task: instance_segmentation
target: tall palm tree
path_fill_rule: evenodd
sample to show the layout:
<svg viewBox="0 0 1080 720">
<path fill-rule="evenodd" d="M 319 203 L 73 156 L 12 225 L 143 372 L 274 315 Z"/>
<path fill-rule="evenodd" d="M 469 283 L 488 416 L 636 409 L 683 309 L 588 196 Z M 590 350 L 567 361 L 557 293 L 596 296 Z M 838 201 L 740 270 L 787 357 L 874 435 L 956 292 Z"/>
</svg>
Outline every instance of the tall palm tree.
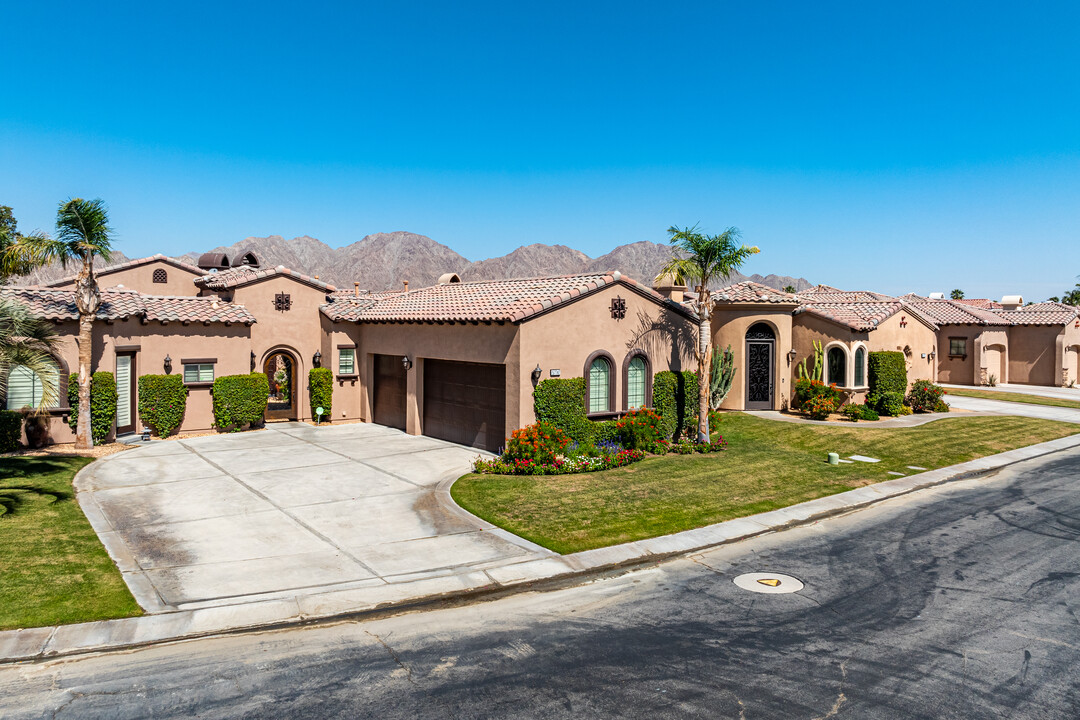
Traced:
<svg viewBox="0 0 1080 720">
<path fill-rule="evenodd" d="M 712 308 L 710 284 L 728 278 L 753 254 L 760 252 L 756 246 L 748 247 L 739 243 L 739 229 L 731 227 L 718 235 L 708 235 L 699 231 L 697 226 L 686 228 L 672 226 L 668 230 L 673 251 L 672 258 L 660 272 L 682 277 L 687 284 L 697 287 L 697 296 L 691 303 L 699 322 L 699 334 L 696 353 L 699 401 L 698 442 L 708 442 L 710 436 L 708 422 L 712 346 L 711 339 L 711 316 Z"/>
<path fill-rule="evenodd" d="M 39 412 L 57 404 L 59 400 L 59 377 L 52 357 L 57 351 L 57 335 L 53 325 L 33 317 L 23 304 L 0 297 L 0 394 L 7 395 L 9 377 L 12 369 L 18 366 L 23 366 L 36 375 L 42 386 L 42 397 L 34 410 Z"/>
<path fill-rule="evenodd" d="M 79 315 L 79 353 L 78 390 L 79 403 L 75 447 L 88 450 L 93 444 L 90 425 L 90 402 L 91 356 L 94 320 L 101 301 L 100 290 L 94 272 L 94 258 L 99 255 L 106 263 L 110 258 L 112 241 L 106 206 L 101 199 L 89 200 L 75 198 L 62 203 L 58 210 L 56 225 L 57 235 L 55 239 L 42 235 L 22 236 L 4 254 L 4 266 L 11 267 L 31 265 L 38 266 L 57 261 L 65 268 L 70 264 L 81 263 L 81 268 L 76 278 L 75 299 Z"/>
</svg>

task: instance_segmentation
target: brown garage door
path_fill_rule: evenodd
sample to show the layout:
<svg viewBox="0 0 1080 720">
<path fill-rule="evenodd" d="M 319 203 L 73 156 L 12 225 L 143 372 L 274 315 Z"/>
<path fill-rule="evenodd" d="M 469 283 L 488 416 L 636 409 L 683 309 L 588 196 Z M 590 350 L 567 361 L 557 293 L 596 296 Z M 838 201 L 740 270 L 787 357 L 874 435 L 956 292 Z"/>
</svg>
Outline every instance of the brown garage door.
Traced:
<svg viewBox="0 0 1080 720">
<path fill-rule="evenodd" d="M 505 367 L 500 364 L 465 363 L 436 360 L 424 360 L 424 434 L 452 442 L 498 452 L 505 442 Z"/>
<path fill-rule="evenodd" d="M 375 423 L 404 430 L 406 426 L 406 371 L 403 365 L 401 356 L 374 355 L 373 412 L 373 419 Z"/>
</svg>

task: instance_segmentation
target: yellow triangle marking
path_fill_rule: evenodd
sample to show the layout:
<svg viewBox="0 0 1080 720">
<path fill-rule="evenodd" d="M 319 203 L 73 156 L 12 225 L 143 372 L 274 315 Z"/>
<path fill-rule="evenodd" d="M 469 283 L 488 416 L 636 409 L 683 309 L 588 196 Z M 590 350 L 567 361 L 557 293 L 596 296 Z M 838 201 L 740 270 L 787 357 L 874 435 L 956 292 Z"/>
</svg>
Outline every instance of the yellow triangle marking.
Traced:
<svg viewBox="0 0 1080 720">
<path fill-rule="evenodd" d="M 763 579 L 758 579 L 757 581 L 758 583 L 772 587 L 778 587 L 781 583 L 780 579 L 771 578 L 765 578 Z"/>
</svg>

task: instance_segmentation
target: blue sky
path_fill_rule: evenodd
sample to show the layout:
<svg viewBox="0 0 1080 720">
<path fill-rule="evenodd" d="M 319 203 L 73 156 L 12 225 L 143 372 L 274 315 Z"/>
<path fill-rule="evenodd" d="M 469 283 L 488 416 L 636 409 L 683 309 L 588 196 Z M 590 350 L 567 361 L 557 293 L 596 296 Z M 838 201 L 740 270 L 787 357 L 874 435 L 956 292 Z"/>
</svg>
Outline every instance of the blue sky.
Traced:
<svg viewBox="0 0 1080 720">
<path fill-rule="evenodd" d="M 6 3 L 0 114 L 0 204 L 13 205 L 22 229 L 51 229 L 57 203 L 70 196 L 101 197 L 108 202 L 120 249 L 131 256 L 205 249 L 253 235 L 310 235 L 339 247 L 372 232 L 406 230 L 428 235 L 474 260 L 535 242 L 570 245 L 594 256 L 638 239 L 664 242 L 668 225 L 738 226 L 746 242 L 762 247 L 744 271 L 800 275 L 816 282 L 894 292 L 965 289 L 970 297 L 1020 292 L 1032 300 L 1056 294 L 1076 283 L 1080 201 L 1080 5 L 1073 3 L 770 3 L 281 3 L 80 3 Z"/>
</svg>

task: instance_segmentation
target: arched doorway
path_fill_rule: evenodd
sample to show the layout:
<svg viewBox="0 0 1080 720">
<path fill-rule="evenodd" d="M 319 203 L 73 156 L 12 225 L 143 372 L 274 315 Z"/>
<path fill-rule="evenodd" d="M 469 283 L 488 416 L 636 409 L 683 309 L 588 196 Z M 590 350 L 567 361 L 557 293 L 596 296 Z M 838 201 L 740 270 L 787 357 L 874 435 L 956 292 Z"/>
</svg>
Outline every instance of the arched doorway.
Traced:
<svg viewBox="0 0 1080 720">
<path fill-rule="evenodd" d="M 267 377 L 269 388 L 269 396 L 265 416 L 267 421 L 280 420 L 294 420 L 298 418 L 297 410 L 299 389 L 297 385 L 296 361 L 292 354 L 286 351 L 276 351 L 267 356 L 263 366 L 263 371 Z"/>
<path fill-rule="evenodd" d="M 746 385 L 747 389 L 746 408 L 752 410 L 773 409 L 774 384 L 773 386 L 775 346 L 776 341 L 774 329 L 766 323 L 756 323 L 749 328 L 746 334 Z"/>
</svg>

